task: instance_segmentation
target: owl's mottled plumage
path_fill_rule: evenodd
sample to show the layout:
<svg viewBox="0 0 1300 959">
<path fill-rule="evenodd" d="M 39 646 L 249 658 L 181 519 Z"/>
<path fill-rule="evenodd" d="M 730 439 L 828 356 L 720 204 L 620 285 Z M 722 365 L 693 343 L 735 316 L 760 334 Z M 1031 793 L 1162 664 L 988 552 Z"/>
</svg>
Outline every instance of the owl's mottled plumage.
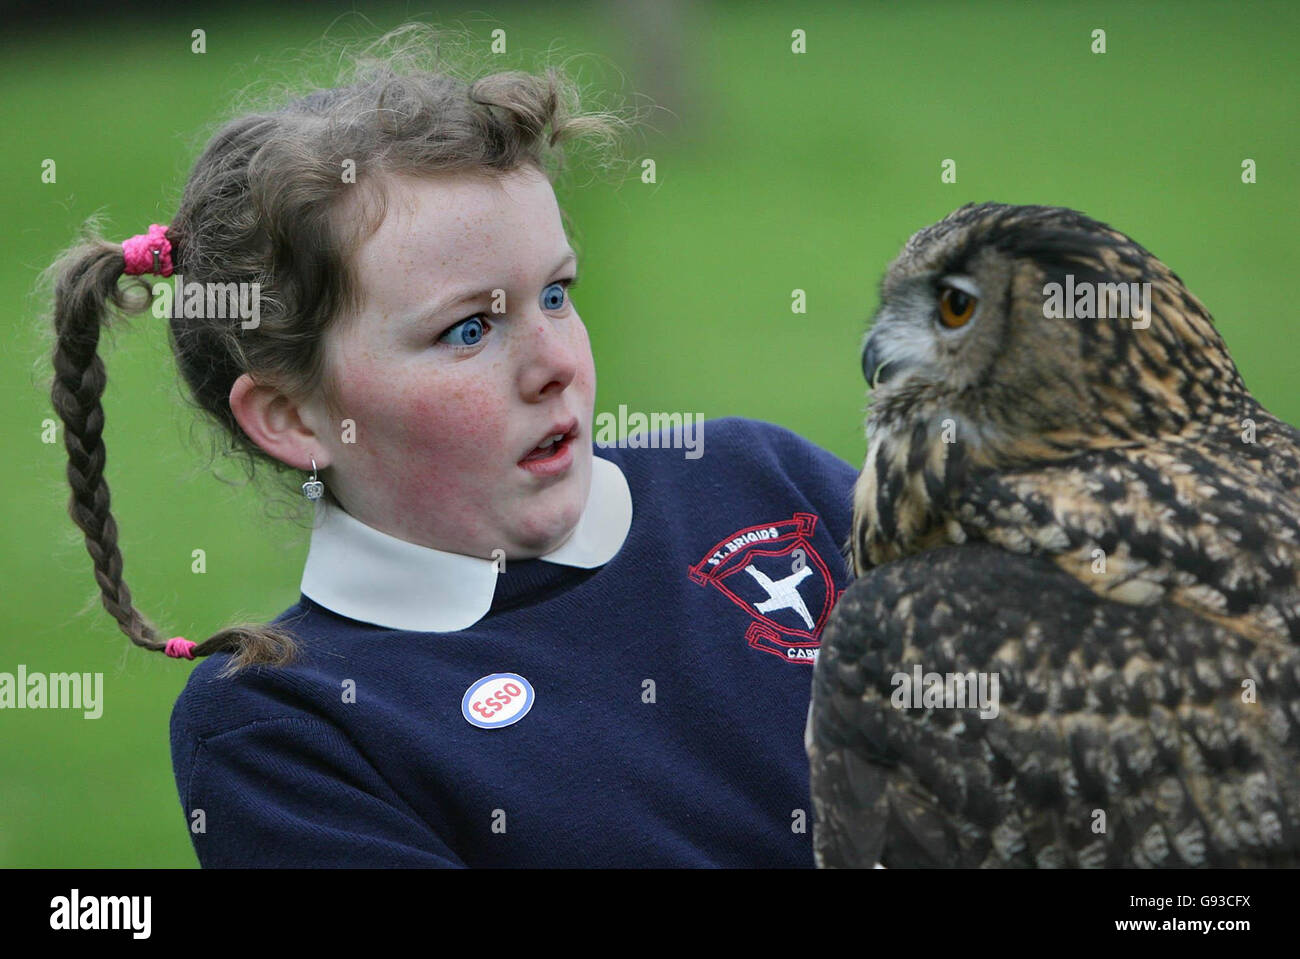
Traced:
<svg viewBox="0 0 1300 959">
<path fill-rule="evenodd" d="M 1126 236 L 1073 210 L 982 204 L 964 207 L 912 237 L 883 279 L 880 309 L 864 350 L 864 372 L 875 381 L 867 424 L 868 454 L 856 488 L 852 554 L 857 579 L 841 599 L 822 638 L 807 734 L 815 814 L 815 851 L 820 865 L 1234 866 L 1300 864 L 1300 433 L 1264 410 L 1248 392 L 1205 308 L 1160 261 Z M 1000 703 L 996 718 L 980 718 L 975 708 L 898 708 L 893 677 L 920 665 L 925 672 L 998 674 Z M 1150 315 L 1096 319 L 1054 318 L 1044 310 L 1046 284 L 1067 282 L 1150 283 Z M 972 319 L 956 329 L 938 322 L 940 291 L 953 285 L 977 298 Z"/>
</svg>

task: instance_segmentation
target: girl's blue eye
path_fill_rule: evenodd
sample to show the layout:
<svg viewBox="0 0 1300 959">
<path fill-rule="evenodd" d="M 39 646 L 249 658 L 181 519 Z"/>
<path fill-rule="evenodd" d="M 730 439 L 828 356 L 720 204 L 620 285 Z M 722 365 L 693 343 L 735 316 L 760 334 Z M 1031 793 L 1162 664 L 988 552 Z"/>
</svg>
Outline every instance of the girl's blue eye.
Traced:
<svg viewBox="0 0 1300 959">
<path fill-rule="evenodd" d="M 456 324 L 443 333 L 439 340 L 449 342 L 451 345 L 465 347 L 477 345 L 482 338 L 484 331 L 483 321 L 479 318 L 483 314 L 476 314 Z"/>
<path fill-rule="evenodd" d="M 540 298 L 541 305 L 543 309 L 554 311 L 559 309 L 564 305 L 566 285 L 571 285 L 570 281 L 558 281 L 547 286 L 543 291 Z"/>
<path fill-rule="evenodd" d="M 480 343 L 487 329 L 484 322 L 488 314 L 479 313 L 467 318 L 457 323 L 448 329 L 438 338 L 438 342 L 445 342 L 454 347 L 464 348 L 476 346 Z M 550 311 L 560 310 L 566 304 L 567 291 L 578 283 L 576 276 L 549 284 L 543 291 L 540 297 L 542 308 Z"/>
</svg>

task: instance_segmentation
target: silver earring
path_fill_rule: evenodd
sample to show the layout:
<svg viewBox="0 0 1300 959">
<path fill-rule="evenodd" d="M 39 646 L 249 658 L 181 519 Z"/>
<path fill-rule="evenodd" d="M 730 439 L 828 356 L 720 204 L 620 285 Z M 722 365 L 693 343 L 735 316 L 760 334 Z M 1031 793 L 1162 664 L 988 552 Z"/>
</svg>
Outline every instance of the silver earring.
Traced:
<svg viewBox="0 0 1300 959">
<path fill-rule="evenodd" d="M 313 502 L 320 499 L 324 491 L 324 485 L 322 481 L 318 480 L 316 474 L 317 470 L 314 458 L 311 460 L 313 468 L 311 478 L 302 484 L 302 490 L 305 497 L 309 500 Z"/>
</svg>

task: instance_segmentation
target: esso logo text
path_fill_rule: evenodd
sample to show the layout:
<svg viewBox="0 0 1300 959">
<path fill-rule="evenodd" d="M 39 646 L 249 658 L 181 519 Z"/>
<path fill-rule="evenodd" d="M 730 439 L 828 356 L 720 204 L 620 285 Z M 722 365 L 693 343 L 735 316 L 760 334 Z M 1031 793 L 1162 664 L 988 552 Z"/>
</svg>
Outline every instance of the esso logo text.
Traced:
<svg viewBox="0 0 1300 959">
<path fill-rule="evenodd" d="M 510 725 L 522 719 L 532 707 L 535 697 L 533 688 L 527 680 L 515 673 L 497 673 L 481 678 L 469 687 L 462 700 L 462 714 L 469 723 L 480 728 L 497 728 Z"/>
</svg>

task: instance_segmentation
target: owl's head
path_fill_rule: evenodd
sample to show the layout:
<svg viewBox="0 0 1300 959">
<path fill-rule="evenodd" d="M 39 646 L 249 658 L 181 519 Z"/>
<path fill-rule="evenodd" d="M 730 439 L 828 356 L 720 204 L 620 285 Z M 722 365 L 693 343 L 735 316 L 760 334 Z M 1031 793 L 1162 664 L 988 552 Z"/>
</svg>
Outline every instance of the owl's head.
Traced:
<svg viewBox="0 0 1300 959">
<path fill-rule="evenodd" d="M 865 548 L 874 563 L 917 549 L 936 520 L 933 501 L 971 468 L 1010 468 L 1065 458 L 1089 448 L 1147 443 L 1156 437 L 1226 422 L 1238 413 L 1246 390 L 1207 311 L 1164 264 L 1124 234 L 1069 209 L 984 203 L 967 205 L 914 234 L 888 269 L 881 286 L 880 305 L 862 351 L 863 372 L 871 388 L 867 459 L 855 501 Z"/>
</svg>

